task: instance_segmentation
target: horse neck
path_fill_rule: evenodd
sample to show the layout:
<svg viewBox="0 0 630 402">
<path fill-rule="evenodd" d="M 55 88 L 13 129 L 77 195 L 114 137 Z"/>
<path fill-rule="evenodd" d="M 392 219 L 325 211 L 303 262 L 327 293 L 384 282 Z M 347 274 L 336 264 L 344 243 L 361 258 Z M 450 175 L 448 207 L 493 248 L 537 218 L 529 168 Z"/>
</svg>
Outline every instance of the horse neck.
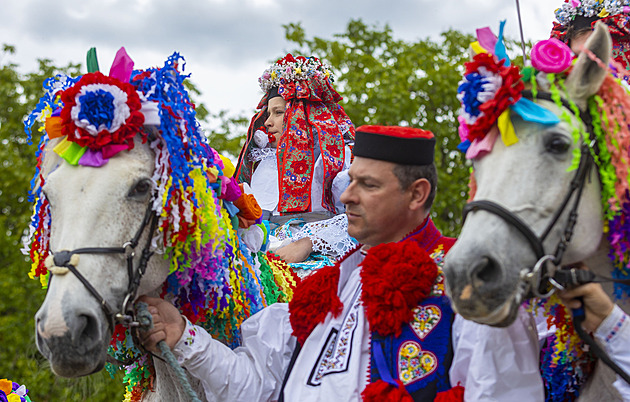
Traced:
<svg viewBox="0 0 630 402">
<path fill-rule="evenodd" d="M 584 261 L 590 270 L 596 274 L 604 277 L 611 278 L 613 269 L 613 265 L 608 256 L 610 249 L 610 244 L 604 235 L 596 252 Z M 616 300 L 613 295 L 613 282 L 604 282 L 602 285 L 605 291 L 617 305 L 618 304 L 626 313 L 630 313 L 630 302 L 625 300 Z"/>
<path fill-rule="evenodd" d="M 184 390 L 182 385 L 173 369 L 164 361 L 154 358 L 155 375 L 154 384 L 154 391 L 145 391 L 142 398 L 142 402 L 188 402 L 189 400 Z M 188 379 L 193 389 L 200 398 L 202 400 L 212 401 L 214 399 L 208 399 L 204 398 L 204 391 L 199 380 L 198 380 L 187 373 Z"/>
</svg>

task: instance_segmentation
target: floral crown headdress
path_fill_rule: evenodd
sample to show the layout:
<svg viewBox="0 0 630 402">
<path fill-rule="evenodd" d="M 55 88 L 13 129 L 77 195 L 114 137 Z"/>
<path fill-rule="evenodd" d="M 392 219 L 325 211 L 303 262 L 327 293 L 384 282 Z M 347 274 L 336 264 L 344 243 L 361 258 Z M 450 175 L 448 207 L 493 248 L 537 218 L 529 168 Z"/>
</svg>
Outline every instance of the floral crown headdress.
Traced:
<svg viewBox="0 0 630 402">
<path fill-rule="evenodd" d="M 578 16 L 589 18 L 594 17 L 605 18 L 611 16 L 630 13 L 630 0 L 565 0 L 561 7 L 555 10 L 555 15 L 557 20 L 560 25 L 567 26 Z"/>
<path fill-rule="evenodd" d="M 307 58 L 303 56 L 294 57 L 289 53 L 265 70 L 258 80 L 261 89 L 265 93 L 283 83 L 307 80 L 313 78 L 321 78 L 333 81 L 333 76 L 329 66 L 325 65 L 316 57 L 312 56 Z"/>
</svg>

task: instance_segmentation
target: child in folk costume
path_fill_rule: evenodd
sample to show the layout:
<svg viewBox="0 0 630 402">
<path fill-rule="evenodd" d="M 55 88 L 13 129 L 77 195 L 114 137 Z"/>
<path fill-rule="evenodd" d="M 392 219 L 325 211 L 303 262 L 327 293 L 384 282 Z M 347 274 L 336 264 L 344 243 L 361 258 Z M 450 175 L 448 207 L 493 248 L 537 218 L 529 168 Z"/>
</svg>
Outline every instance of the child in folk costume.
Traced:
<svg viewBox="0 0 630 402">
<path fill-rule="evenodd" d="M 263 219 L 267 220 L 271 230 L 271 249 L 287 262 L 294 263 L 295 268 L 314 269 L 330 263 L 353 247 L 355 242 L 347 236 L 344 207 L 339 198 L 349 183 L 347 173 L 351 154 L 350 147 L 354 140 L 354 126 L 339 103 L 341 97 L 332 86 L 330 70 L 316 58 L 294 57 L 289 54 L 268 68 L 258 80 L 264 95 L 258 106 L 259 112 L 252 118 L 246 143 L 240 155 L 236 175 L 237 181 L 248 183 L 254 196 L 263 210 Z M 253 236 L 246 232 L 243 237 L 248 244 Z M 308 273 L 300 269 L 297 273 Z"/>
</svg>

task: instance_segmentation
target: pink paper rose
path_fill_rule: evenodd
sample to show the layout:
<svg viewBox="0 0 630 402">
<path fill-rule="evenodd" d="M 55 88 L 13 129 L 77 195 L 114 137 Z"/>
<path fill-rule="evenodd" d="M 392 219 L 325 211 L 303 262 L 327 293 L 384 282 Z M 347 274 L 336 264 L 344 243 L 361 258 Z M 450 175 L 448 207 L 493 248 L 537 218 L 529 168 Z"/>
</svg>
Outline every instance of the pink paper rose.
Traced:
<svg viewBox="0 0 630 402">
<path fill-rule="evenodd" d="M 571 66 L 573 57 L 573 55 L 569 47 L 563 42 L 555 38 L 551 38 L 551 39 L 539 41 L 532 47 L 531 56 L 532 66 L 538 70 L 547 73 L 557 73 L 562 72 Z"/>
</svg>

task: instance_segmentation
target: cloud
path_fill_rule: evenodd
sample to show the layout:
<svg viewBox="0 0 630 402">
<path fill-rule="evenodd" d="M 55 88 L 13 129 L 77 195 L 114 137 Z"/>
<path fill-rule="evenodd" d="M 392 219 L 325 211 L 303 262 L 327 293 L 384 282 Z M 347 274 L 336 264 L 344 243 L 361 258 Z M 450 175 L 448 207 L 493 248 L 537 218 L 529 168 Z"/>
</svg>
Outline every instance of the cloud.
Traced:
<svg viewBox="0 0 630 402">
<path fill-rule="evenodd" d="M 198 0 L 192 1 L 146 0 L 22 0 L 4 2 L 0 20 L 0 42 L 16 45 L 18 54 L 13 58 L 29 72 L 36 67 L 36 58 L 51 58 L 56 65 L 84 62 L 86 51 L 93 46 L 97 47 L 101 69 L 107 71 L 117 49 L 124 45 L 138 67 L 161 65 L 168 55 L 177 50 L 187 58 L 187 72 L 192 73 L 192 80 L 203 93 L 201 100 L 213 110 L 228 109 L 235 113 L 253 110 L 260 97 L 257 78 L 273 59 L 277 58 L 292 47 L 284 38 L 283 23 L 300 22 L 307 35 L 332 38 L 334 34 L 344 32 L 350 19 L 362 18 L 366 24 L 389 25 L 395 37 L 406 41 L 429 37 L 436 39 L 439 33 L 451 28 L 470 33 L 480 26 L 491 26 L 496 33 L 499 19 L 507 19 L 506 34 L 514 39 L 518 37 L 515 2 L 502 0 L 327 0 Z M 547 38 L 551 26 L 554 5 L 547 0 L 521 0 L 526 38 L 535 39 Z"/>
</svg>

